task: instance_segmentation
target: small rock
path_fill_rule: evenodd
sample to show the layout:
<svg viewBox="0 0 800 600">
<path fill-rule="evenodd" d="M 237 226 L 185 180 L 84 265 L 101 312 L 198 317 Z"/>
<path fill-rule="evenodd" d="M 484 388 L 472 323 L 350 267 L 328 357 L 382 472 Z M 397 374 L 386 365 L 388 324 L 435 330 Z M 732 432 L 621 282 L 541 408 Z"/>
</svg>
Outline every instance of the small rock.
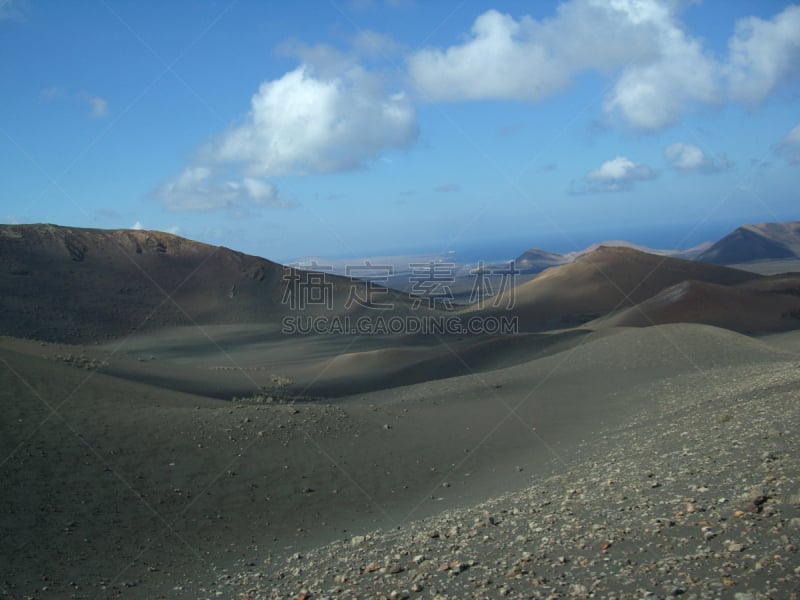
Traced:
<svg viewBox="0 0 800 600">
<path fill-rule="evenodd" d="M 727 545 L 727 549 L 731 552 L 742 552 L 745 548 L 744 544 L 733 542 L 729 542 Z"/>
<path fill-rule="evenodd" d="M 570 587 L 570 593 L 574 596 L 583 596 L 587 594 L 588 590 L 586 586 L 582 584 L 572 584 Z"/>
<path fill-rule="evenodd" d="M 452 561 L 449 566 L 451 575 L 455 575 L 467 569 L 468 565 L 459 561 Z"/>
</svg>

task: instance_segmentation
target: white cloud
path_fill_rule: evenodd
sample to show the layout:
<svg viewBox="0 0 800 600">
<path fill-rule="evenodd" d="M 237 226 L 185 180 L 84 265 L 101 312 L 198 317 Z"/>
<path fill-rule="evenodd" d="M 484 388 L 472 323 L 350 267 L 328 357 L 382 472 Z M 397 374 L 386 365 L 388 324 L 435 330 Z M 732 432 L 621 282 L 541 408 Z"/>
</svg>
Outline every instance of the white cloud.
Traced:
<svg viewBox="0 0 800 600">
<path fill-rule="evenodd" d="M 676 122 L 682 114 L 696 103 L 714 104 L 722 101 L 717 62 L 705 55 L 699 43 L 689 39 L 671 23 L 658 30 L 660 50 L 658 59 L 648 64 L 625 67 L 606 100 L 605 108 L 608 113 L 618 111 L 628 124 L 641 130 L 658 130 Z"/>
<path fill-rule="evenodd" d="M 569 75 L 558 59 L 549 54 L 545 45 L 535 35 L 538 24 L 527 15 L 519 21 L 495 10 L 489 10 L 475 20 L 468 40 L 463 44 L 452 46 L 444 51 L 437 49 L 425 49 L 415 53 L 408 60 L 409 74 L 416 89 L 426 100 L 443 101 L 473 99 L 538 99 L 557 92 L 567 84 Z"/>
<path fill-rule="evenodd" d="M 279 79 L 262 84 L 252 99 L 250 113 L 245 124 L 225 134 L 204 151 L 212 162 L 241 164 L 249 175 L 272 176 L 338 172 L 359 168 L 388 148 L 404 148 L 410 146 L 417 137 L 416 113 L 405 94 L 384 94 L 378 79 L 355 64 L 338 76 L 317 77 L 312 66 L 303 65 Z"/>
<path fill-rule="evenodd" d="M 679 171 L 686 172 L 693 171 L 707 173 L 719 172 L 730 168 L 730 162 L 723 156 L 713 158 L 706 155 L 701 148 L 695 145 L 691 144 L 676 142 L 667 146 L 664 150 L 664 155 L 672 167 Z"/>
<path fill-rule="evenodd" d="M 569 0 L 559 5 L 553 18 L 536 19 L 526 15 L 516 18 L 491 9 L 477 17 L 464 41 L 446 48 L 426 48 L 408 57 L 409 78 L 420 97 L 429 101 L 455 101 L 488 99 L 537 101 L 563 91 L 582 73 L 595 70 L 612 79 L 603 105 L 606 113 L 637 129 L 655 131 L 677 122 L 686 111 L 727 101 L 759 101 L 788 81 L 796 80 L 800 74 L 800 6 L 789 6 L 770 20 L 751 17 L 740 21 L 729 43 L 729 55 L 718 60 L 704 48 L 702 41 L 687 34 L 679 13 L 691 3 L 683 0 Z"/>
<path fill-rule="evenodd" d="M 798 124 L 786 135 L 782 141 L 785 144 L 800 145 L 800 124 Z"/>
<path fill-rule="evenodd" d="M 519 20 L 491 9 L 475 19 L 468 41 L 445 50 L 425 49 L 409 57 L 409 70 L 412 82 L 423 98 L 434 101 L 494 98 L 501 99 L 538 100 L 563 91 L 579 73 L 588 70 L 619 71 L 619 76 L 605 103 L 606 112 L 618 112 L 631 126 L 643 129 L 657 129 L 668 125 L 694 100 L 714 102 L 719 94 L 714 62 L 703 53 L 700 43 L 688 37 L 680 28 L 674 13 L 674 5 L 651 0 L 573 0 L 559 5 L 555 18 L 539 20 L 524 15 Z"/>
<path fill-rule="evenodd" d="M 655 176 L 655 172 L 648 166 L 640 163 L 635 163 L 626 157 L 620 156 L 605 162 L 598 168 L 592 171 L 588 174 L 588 178 L 599 181 L 612 181 L 651 179 Z"/>
<path fill-rule="evenodd" d="M 729 41 L 729 61 L 726 67 L 731 96 L 735 99 L 753 103 L 760 102 L 776 89 L 789 80 L 796 80 L 800 74 L 800 6 L 790 5 L 770 20 L 751 17 L 740 20 L 737 24 L 734 36 Z"/>
<path fill-rule="evenodd" d="M 286 207 L 294 204 L 281 198 L 277 190 L 267 179 L 275 177 L 339 172 L 361 168 L 388 149 L 409 147 L 417 138 L 416 113 L 408 97 L 401 93 L 386 93 L 380 77 L 365 70 L 351 58 L 329 47 L 284 46 L 283 51 L 304 56 L 304 63 L 279 79 L 263 83 L 251 100 L 251 109 L 243 124 L 224 132 L 200 149 L 196 160 L 153 193 L 169 210 L 209 210 L 239 206 L 245 203 L 263 206 Z"/>
<path fill-rule="evenodd" d="M 173 226 L 169 228 L 168 227 L 167 232 L 174 235 L 179 235 L 181 230 L 179 226 Z"/>
<path fill-rule="evenodd" d="M 788 163 L 792 165 L 800 165 L 800 124 L 798 124 L 785 136 L 777 146 L 777 153 L 783 155 Z"/>
<path fill-rule="evenodd" d="M 277 188 L 268 182 L 250 177 L 245 177 L 239 180 L 225 178 L 215 174 L 211 168 L 204 166 L 189 166 L 175 177 L 160 186 L 152 195 L 163 203 L 169 211 L 207 211 L 223 209 L 237 209 L 247 205 L 266 206 L 277 208 L 287 208 L 295 204 L 282 198 Z"/>
<path fill-rule="evenodd" d="M 274 206 L 279 205 L 283 202 L 280 198 L 279 193 L 276 187 L 268 182 L 254 178 L 247 177 L 242 180 L 241 184 L 244 192 L 251 202 L 258 205 L 269 205 Z"/>
<path fill-rule="evenodd" d="M 136 230 L 143 230 L 144 228 L 141 222 L 137 220 L 129 229 Z"/>
<path fill-rule="evenodd" d="M 657 177 L 657 172 L 646 164 L 636 163 L 624 156 L 618 156 L 605 162 L 599 167 L 589 172 L 580 184 L 572 186 L 571 193 L 593 193 L 626 191 L 632 189 L 635 182 L 653 179 Z"/>
</svg>

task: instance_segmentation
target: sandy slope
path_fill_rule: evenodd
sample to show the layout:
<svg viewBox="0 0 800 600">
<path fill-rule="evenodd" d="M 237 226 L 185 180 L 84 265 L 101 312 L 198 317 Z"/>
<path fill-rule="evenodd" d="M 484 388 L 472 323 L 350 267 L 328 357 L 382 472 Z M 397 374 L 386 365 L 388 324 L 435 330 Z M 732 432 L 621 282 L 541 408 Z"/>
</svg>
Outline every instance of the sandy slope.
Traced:
<svg viewBox="0 0 800 600">
<path fill-rule="evenodd" d="M 3 415 L 0 436 L 3 487 L 0 493 L 3 573 L 0 592 L 13 597 L 213 597 L 217 589 L 230 598 L 230 588 L 220 587 L 223 570 L 250 563 L 257 565 L 379 527 L 404 527 L 412 520 L 498 496 L 579 464 L 587 448 L 608 443 L 648 416 L 664 391 L 692 376 L 691 395 L 674 397 L 676 410 L 719 394 L 741 368 L 768 370 L 798 363 L 797 354 L 782 340 L 782 348 L 726 331 L 693 324 L 623 330 L 584 335 L 563 350 L 512 367 L 350 396 L 332 403 L 256 404 L 223 402 L 96 373 L 53 359 L 56 348 L 40 344 L 38 357 L 29 343 L 5 339 L 0 345 Z M 373 360 L 368 368 L 385 368 L 392 377 L 391 361 Z"/>
</svg>

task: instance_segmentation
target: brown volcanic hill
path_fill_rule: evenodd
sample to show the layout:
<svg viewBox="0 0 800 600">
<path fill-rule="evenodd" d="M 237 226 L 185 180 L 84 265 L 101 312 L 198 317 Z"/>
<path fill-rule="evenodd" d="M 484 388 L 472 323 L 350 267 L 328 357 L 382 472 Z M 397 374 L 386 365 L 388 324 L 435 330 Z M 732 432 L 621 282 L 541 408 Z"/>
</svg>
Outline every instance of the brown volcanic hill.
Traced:
<svg viewBox="0 0 800 600">
<path fill-rule="evenodd" d="M 601 247 L 593 252 L 580 256 L 570 264 L 548 269 L 530 281 L 522 284 L 497 299 L 497 308 L 490 312 L 502 312 L 513 293 L 513 313 L 519 315 L 521 328 L 528 330 L 580 324 L 621 308 L 633 306 L 674 285 L 690 280 L 726 285 L 733 285 L 759 279 L 758 275 L 734 269 L 650 254 L 624 247 Z"/>
<path fill-rule="evenodd" d="M 656 249 L 622 240 L 609 240 L 593 244 L 582 250 L 564 255 L 570 261 L 577 257 L 594 251 L 601 247 L 622 247 L 629 248 L 643 252 L 656 255 L 689 260 L 692 260 L 712 246 L 712 242 L 704 242 L 694 247 L 682 250 L 674 249 Z"/>
<path fill-rule="evenodd" d="M 627 308 L 589 324 L 594 328 L 619 327 L 642 327 L 655 324 L 678 323 L 701 323 L 746 333 L 784 331 L 800 328 L 800 275 L 771 277 L 748 282 L 735 286 L 728 286 L 696 281 L 687 281 L 671 287 L 634 307 Z"/>
<path fill-rule="evenodd" d="M 1 225 L 0 230 L 0 334 L 44 340 L 77 343 L 124 335 L 132 331 L 176 325 L 236 323 L 275 321 L 289 308 L 282 302 L 287 283 L 283 280 L 284 268 L 276 263 L 221 247 L 216 247 L 157 231 L 83 229 L 46 225 Z M 326 275 L 326 282 L 331 282 L 336 311 L 341 312 L 351 284 L 348 279 Z"/>
<path fill-rule="evenodd" d="M 589 254 L 603 247 L 623 247 L 655 255 L 692 260 L 712 246 L 712 242 L 706 242 L 692 248 L 684 250 L 660 250 L 647 247 L 620 240 L 610 240 L 593 244 L 582 250 L 563 254 L 555 253 L 537 248 L 531 248 L 515 259 L 515 266 L 520 269 L 522 274 L 536 274 L 548 268 L 569 263 L 582 255 Z"/>
<path fill-rule="evenodd" d="M 697 257 L 698 261 L 717 264 L 729 264 L 744 263 L 758 260 L 791 258 L 800 257 L 800 222 L 787 222 L 785 223 L 767 223 L 741 226 L 723 238 Z"/>
</svg>

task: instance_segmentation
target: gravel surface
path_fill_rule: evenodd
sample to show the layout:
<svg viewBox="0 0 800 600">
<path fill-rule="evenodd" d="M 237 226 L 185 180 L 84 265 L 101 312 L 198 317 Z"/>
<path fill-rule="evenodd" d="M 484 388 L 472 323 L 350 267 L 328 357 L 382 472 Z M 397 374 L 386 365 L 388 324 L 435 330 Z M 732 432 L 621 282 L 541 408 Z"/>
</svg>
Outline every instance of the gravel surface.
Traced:
<svg viewBox="0 0 800 600">
<path fill-rule="evenodd" d="M 671 378 L 641 387 L 649 403 L 647 409 L 579 446 L 571 454 L 552 457 L 561 472 L 533 483 L 526 489 L 467 509 L 452 511 L 393 530 L 352 537 L 308 552 L 282 557 L 271 556 L 244 565 L 237 573 L 222 573 L 208 591 L 208 597 L 325 599 L 332 598 L 733 598 L 739 600 L 800 597 L 800 437 L 800 363 L 784 362 L 770 365 L 718 369 Z"/>
</svg>

